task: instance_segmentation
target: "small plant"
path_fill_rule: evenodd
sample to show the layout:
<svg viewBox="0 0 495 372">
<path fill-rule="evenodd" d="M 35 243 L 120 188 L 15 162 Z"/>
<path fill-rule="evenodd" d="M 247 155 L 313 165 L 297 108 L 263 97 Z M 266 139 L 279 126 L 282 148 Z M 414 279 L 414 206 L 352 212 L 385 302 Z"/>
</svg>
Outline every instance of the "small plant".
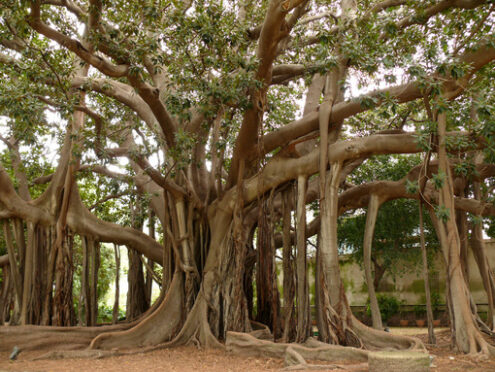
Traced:
<svg viewBox="0 0 495 372">
<path fill-rule="evenodd" d="M 400 300 L 393 296 L 384 294 L 378 294 L 377 297 L 378 304 L 382 319 L 385 323 L 391 317 L 399 312 L 399 309 L 401 304 Z M 368 316 L 372 316 L 371 315 L 370 301 L 368 297 L 366 312 Z"/>
<path fill-rule="evenodd" d="M 433 292 L 431 295 L 432 309 L 434 317 L 435 318 L 437 317 L 440 311 L 440 294 L 437 292 Z"/>
<path fill-rule="evenodd" d="M 415 314 L 416 318 L 424 318 L 425 314 L 425 310 L 424 306 L 420 305 L 415 305 L 413 309 Z"/>
</svg>

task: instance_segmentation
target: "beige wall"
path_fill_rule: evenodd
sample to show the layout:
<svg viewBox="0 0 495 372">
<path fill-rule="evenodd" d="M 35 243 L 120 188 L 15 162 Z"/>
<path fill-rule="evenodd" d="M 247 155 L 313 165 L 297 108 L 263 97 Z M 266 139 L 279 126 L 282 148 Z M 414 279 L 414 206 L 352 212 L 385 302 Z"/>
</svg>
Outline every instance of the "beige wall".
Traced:
<svg viewBox="0 0 495 372">
<path fill-rule="evenodd" d="M 416 267 L 413 273 L 408 273 L 394 279 L 386 274 L 380 283 L 379 293 L 384 293 L 391 294 L 401 300 L 406 304 L 412 305 L 425 303 L 424 286 L 421 274 L 421 267 Z M 353 262 L 347 262 L 344 258 L 341 263 L 341 271 L 347 296 L 349 301 L 352 306 L 361 305 L 365 305 L 368 297 L 364 273 L 360 266 Z M 470 250 L 468 258 L 469 282 L 474 299 L 477 304 L 486 304 L 487 300 L 483 287 L 482 281 L 475 260 Z M 443 259 L 440 255 L 436 258 L 435 267 L 437 269 L 430 273 L 430 283 L 432 291 L 437 291 L 440 295 L 441 303 L 444 303 L 445 282 L 446 274 Z M 487 256 L 488 254 L 492 269 L 495 268 L 495 240 L 486 240 Z"/>
</svg>

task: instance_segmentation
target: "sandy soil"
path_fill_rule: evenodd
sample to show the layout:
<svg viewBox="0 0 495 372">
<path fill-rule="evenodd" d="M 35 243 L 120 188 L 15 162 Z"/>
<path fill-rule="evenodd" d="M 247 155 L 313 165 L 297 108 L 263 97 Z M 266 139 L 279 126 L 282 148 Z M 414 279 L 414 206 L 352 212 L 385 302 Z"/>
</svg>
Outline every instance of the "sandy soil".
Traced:
<svg viewBox="0 0 495 372">
<path fill-rule="evenodd" d="M 21 352 L 17 361 L 8 361 L 9 353 L 0 353 L 0 371 L 52 372 L 71 371 L 177 371 L 191 372 L 232 371 L 252 372 L 265 371 L 279 371 L 283 369 L 283 361 L 269 358 L 257 358 L 237 356 L 221 350 L 199 350 L 195 347 L 190 346 L 171 349 L 158 350 L 150 353 L 121 356 L 98 360 L 76 359 L 37 361 L 30 360 L 43 352 Z M 431 371 L 438 372 L 464 371 L 477 372 L 495 371 L 495 359 L 486 359 L 473 356 L 468 356 L 453 352 L 449 346 L 450 340 L 448 330 L 439 330 L 437 334 L 437 346 L 427 346 L 434 359 Z M 427 336 L 424 329 L 412 328 L 406 329 L 392 329 L 393 333 L 414 334 L 421 338 L 423 342 L 427 342 Z M 346 372 L 344 368 L 337 371 Z M 344 362 L 334 364 L 349 364 Z M 367 370 L 360 368 L 362 372 Z M 326 369 L 330 371 L 337 369 Z"/>
</svg>

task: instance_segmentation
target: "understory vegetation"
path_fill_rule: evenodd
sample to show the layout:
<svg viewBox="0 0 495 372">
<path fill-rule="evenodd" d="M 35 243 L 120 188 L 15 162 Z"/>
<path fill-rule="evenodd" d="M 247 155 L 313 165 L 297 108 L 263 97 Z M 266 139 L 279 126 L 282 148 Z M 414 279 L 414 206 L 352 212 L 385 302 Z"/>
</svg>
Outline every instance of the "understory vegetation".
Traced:
<svg viewBox="0 0 495 372">
<path fill-rule="evenodd" d="M 495 158 L 495 3 L 490 0 L 341 0 L 188 1 L 0 0 L 0 277 L 0 348 L 86 349 L 97 354 L 119 349 L 166 347 L 186 344 L 280 354 L 288 349 L 297 360 L 318 351 L 364 361 L 370 349 L 426 350 L 420 339 L 384 332 L 376 291 L 385 272 L 396 275 L 406 261 L 423 272 L 429 324 L 434 317 L 427 270 L 433 256 L 441 254 L 447 274 L 446 297 L 453 344 L 460 352 L 495 356 L 495 279 L 483 238 L 493 230 Z M 366 326 L 352 314 L 341 277 L 339 256 L 351 254 L 364 266 L 372 325 Z M 467 254 L 475 258 L 487 297 L 488 318 L 480 319 L 468 285 Z M 120 275 L 127 276 L 126 316 L 120 312 Z M 111 284 L 116 291 L 113 307 L 98 305 Z M 314 315 L 311 311 L 309 274 L 314 275 Z M 160 288 L 160 296 L 152 302 L 153 282 Z M 311 339 L 313 322 L 318 331 L 318 341 Z M 129 262 L 126 274 L 121 270 L 124 261 Z"/>
</svg>

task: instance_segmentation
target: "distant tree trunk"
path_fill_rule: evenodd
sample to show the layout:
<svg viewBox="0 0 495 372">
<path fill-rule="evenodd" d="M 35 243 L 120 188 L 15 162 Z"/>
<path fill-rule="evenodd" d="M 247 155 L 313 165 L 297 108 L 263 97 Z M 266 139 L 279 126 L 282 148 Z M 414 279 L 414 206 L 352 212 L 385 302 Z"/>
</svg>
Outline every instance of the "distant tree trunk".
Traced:
<svg viewBox="0 0 495 372">
<path fill-rule="evenodd" d="M 112 314 L 112 323 L 115 324 L 118 322 L 119 314 L 120 287 L 120 247 L 114 243 L 115 270 L 116 274 L 115 279 L 115 293 L 113 309 Z"/>
<path fill-rule="evenodd" d="M 456 222 L 457 228 L 459 232 L 460 246 L 460 259 L 462 267 L 464 277 L 468 286 L 469 286 L 469 278 L 468 253 L 469 246 L 468 243 L 468 234 L 467 217 L 467 213 L 463 211 L 456 211 Z M 461 197 L 466 197 L 465 193 L 462 193 Z"/>
<path fill-rule="evenodd" d="M 153 275 L 152 271 L 154 267 L 154 262 L 148 258 L 148 266 L 146 272 L 146 278 L 145 282 L 146 288 L 145 296 L 148 307 L 151 305 L 152 291 L 153 279 Z M 154 214 L 150 209 L 149 214 L 149 234 L 151 238 L 155 239 L 155 219 Z"/>
<path fill-rule="evenodd" d="M 381 203 L 377 194 L 372 194 L 368 205 L 367 216 L 364 235 L 363 248 L 363 260 L 367 286 L 370 303 L 370 307 L 371 311 L 373 328 L 378 329 L 383 329 L 382 321 L 375 290 L 371 268 L 371 254 L 374 232 L 378 211 Z"/>
<path fill-rule="evenodd" d="M 127 298 L 126 317 L 129 321 L 135 319 L 147 310 L 147 305 L 145 292 L 146 288 L 144 279 L 143 266 L 141 259 L 140 254 L 128 248 L 128 259 L 129 263 L 128 278 L 128 289 Z"/>
<path fill-rule="evenodd" d="M 424 233 L 423 212 L 422 202 L 420 199 L 419 204 L 419 214 L 420 236 L 420 240 L 422 256 L 422 270 L 424 282 L 425 289 L 426 303 L 427 314 L 428 330 L 429 344 L 436 344 L 436 340 L 433 327 L 433 313 L 432 308 L 430 287 L 429 280 L 429 276 L 427 256 Z"/>
<path fill-rule="evenodd" d="M 311 326 L 310 317 L 309 294 L 309 289 L 307 273 L 306 233 L 306 207 L 307 179 L 304 175 L 298 178 L 297 189 L 296 218 L 296 247 L 297 251 L 296 262 L 296 274 L 297 296 L 296 300 L 297 306 L 297 317 L 296 342 L 302 343 L 310 336 Z"/>
<path fill-rule="evenodd" d="M 374 272 L 373 285 L 376 293 L 376 291 L 378 291 L 381 279 L 382 279 L 386 270 L 386 268 L 384 265 L 380 265 L 374 257 L 372 255 L 371 259 L 373 263 L 374 268 Z"/>
<path fill-rule="evenodd" d="M 89 274 L 90 272 L 90 256 L 91 254 L 89 246 L 88 238 L 84 237 L 81 237 L 82 241 L 83 261 L 82 267 L 81 282 L 81 293 L 82 297 L 81 306 L 84 304 L 84 323 L 87 327 L 93 325 L 92 320 L 91 313 L 91 301 L 90 278 Z"/>
<path fill-rule="evenodd" d="M 98 275 L 100 263 L 100 256 L 99 243 L 90 238 L 89 242 L 91 265 L 90 275 L 91 279 L 91 285 L 90 289 L 91 297 L 91 306 L 90 308 L 92 325 L 96 325 L 98 321 Z"/>
<path fill-rule="evenodd" d="M 164 243 L 163 243 L 162 266 L 162 287 L 161 289 L 164 294 L 168 291 L 170 284 L 172 280 L 174 263 L 173 261 L 172 246 L 171 238 L 164 233 L 163 236 Z M 167 226 L 172 224 L 169 209 L 168 197 L 163 197 L 164 205 L 164 221 L 162 221 L 162 226 L 164 225 Z"/>
<path fill-rule="evenodd" d="M 129 264 L 128 273 L 128 287 L 126 307 L 126 319 L 131 320 L 135 319 L 149 308 L 146 296 L 146 287 L 141 254 L 133 250 L 128 247 L 128 260 Z M 131 206 L 131 223 L 133 227 L 141 231 L 143 227 L 142 213 L 140 200 L 137 200 L 135 204 Z"/>
</svg>

